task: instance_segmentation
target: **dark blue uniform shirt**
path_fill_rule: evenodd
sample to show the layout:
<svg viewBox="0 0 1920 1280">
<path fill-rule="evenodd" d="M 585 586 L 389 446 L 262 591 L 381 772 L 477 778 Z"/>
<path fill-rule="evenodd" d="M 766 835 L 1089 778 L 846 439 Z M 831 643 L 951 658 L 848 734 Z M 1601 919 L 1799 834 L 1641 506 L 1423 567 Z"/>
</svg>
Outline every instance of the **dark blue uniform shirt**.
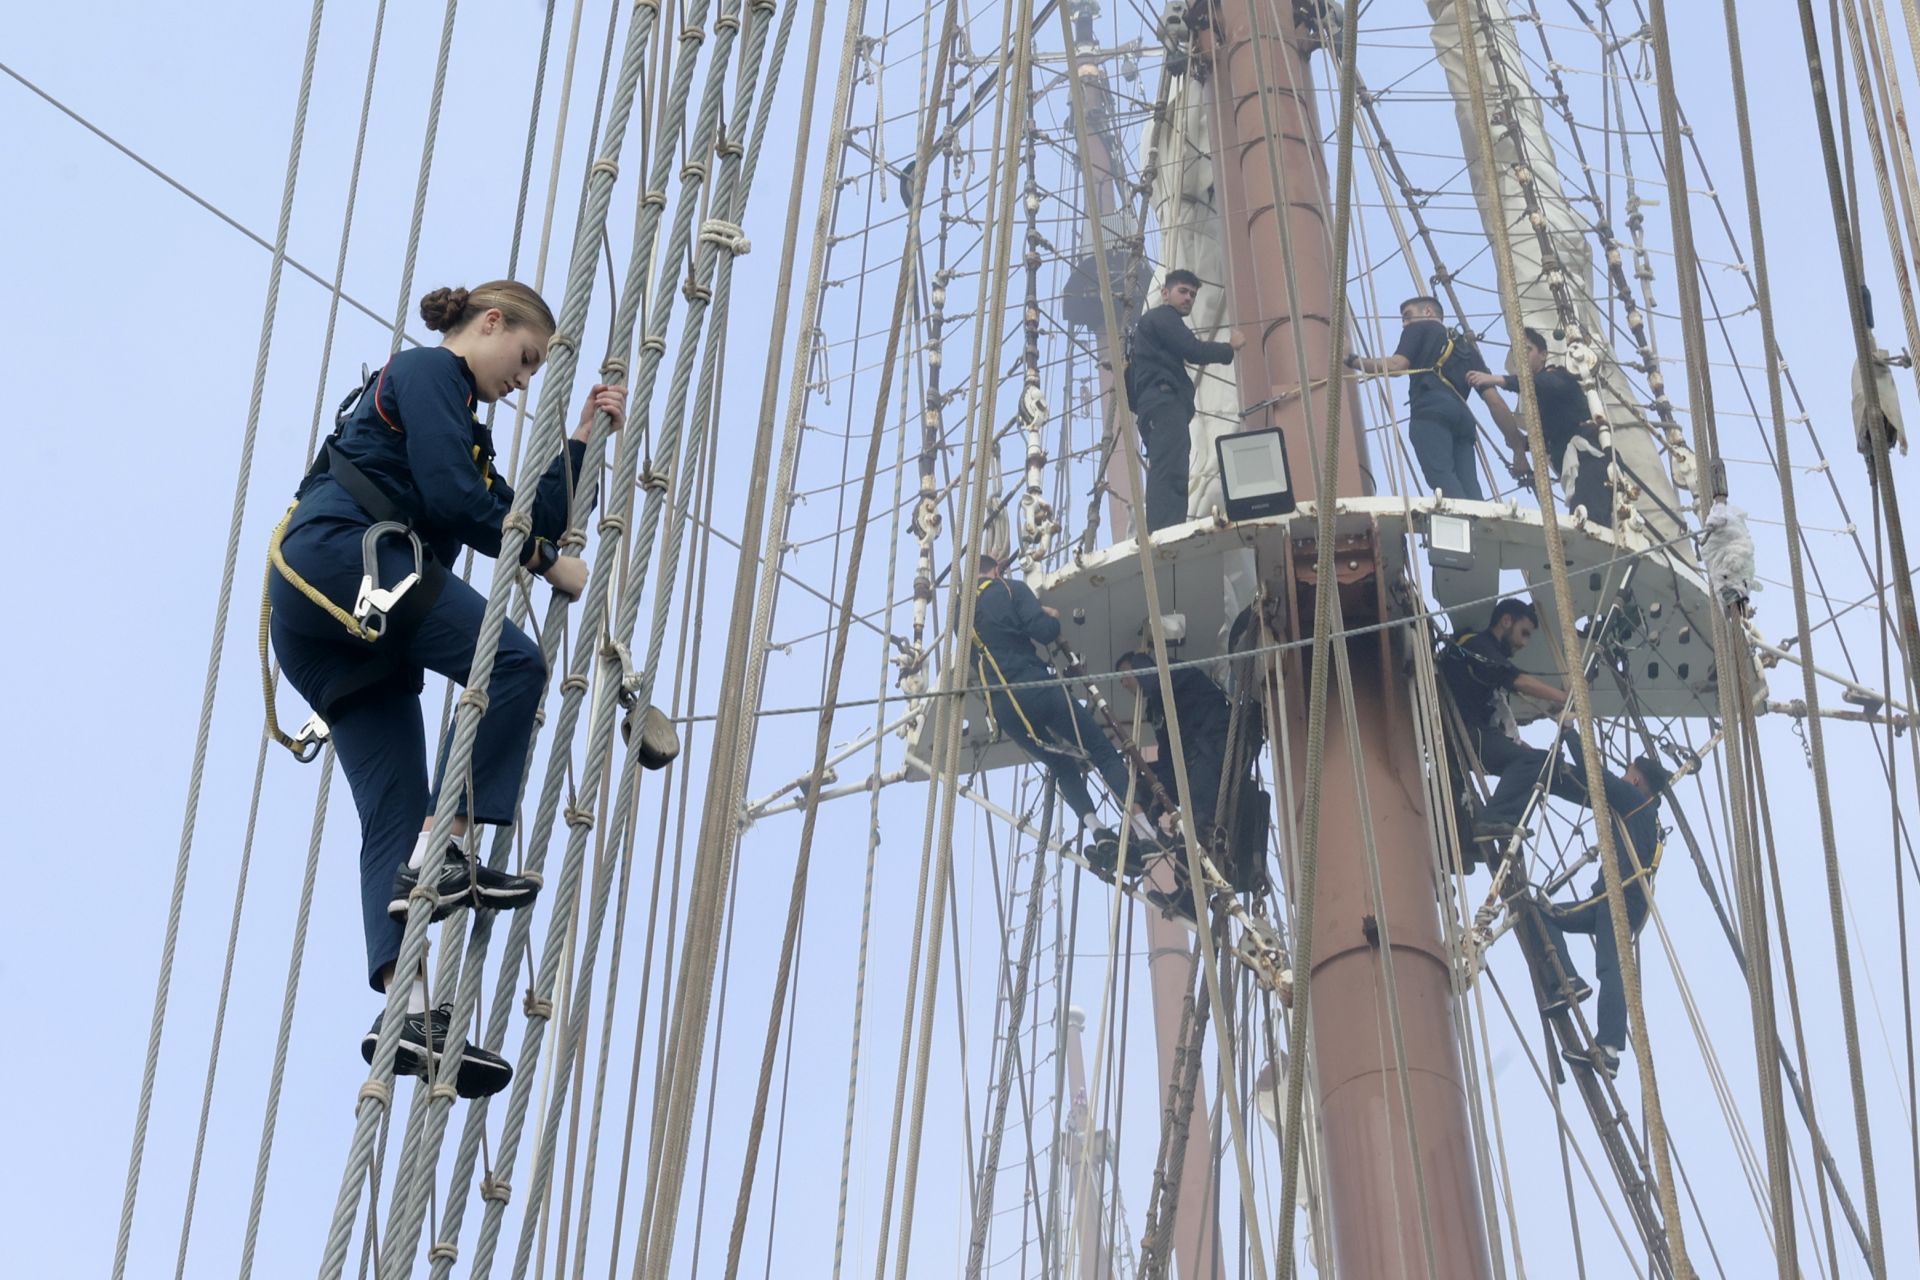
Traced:
<svg viewBox="0 0 1920 1280">
<path fill-rule="evenodd" d="M 332 445 L 405 513 L 414 530 L 442 565 L 452 567 L 463 545 L 492 557 L 500 551 L 503 520 L 513 502 L 514 490 L 491 470 L 492 444 L 488 433 L 472 412 L 477 385 L 464 359 L 443 347 L 407 349 L 392 357 L 371 394 L 362 396 Z M 295 569 L 310 578 L 339 562 L 350 566 L 356 583 L 361 565 L 361 536 L 374 521 L 330 475 L 320 474 L 301 484 L 298 508 L 283 549 Z M 577 479 L 585 457 L 585 444 L 573 440 L 542 477 L 531 513 L 533 536 L 555 540 L 566 530 L 571 479 Z"/>
<path fill-rule="evenodd" d="M 986 681 L 991 684 L 1044 680 L 1054 675 L 1050 664 L 1035 650 L 1035 644 L 1051 645 L 1062 633 L 1059 620 L 1045 613 L 1032 590 L 1021 582 L 985 577 L 979 580 L 975 619 L 975 641 L 993 660 L 983 663 Z"/>
</svg>

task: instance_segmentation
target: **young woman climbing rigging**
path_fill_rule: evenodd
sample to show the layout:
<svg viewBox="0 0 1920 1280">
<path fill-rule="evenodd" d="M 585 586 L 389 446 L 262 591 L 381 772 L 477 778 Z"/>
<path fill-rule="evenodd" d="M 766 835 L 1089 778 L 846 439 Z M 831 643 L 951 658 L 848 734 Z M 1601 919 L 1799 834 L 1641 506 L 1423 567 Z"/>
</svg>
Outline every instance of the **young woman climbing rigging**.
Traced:
<svg viewBox="0 0 1920 1280">
<path fill-rule="evenodd" d="M 429 896 L 435 921 L 463 906 L 503 911 L 528 905 L 539 891 L 537 879 L 492 870 L 467 845 L 468 824 L 511 824 L 547 671 L 538 645 L 509 620 L 502 633 L 467 777 L 452 780 L 464 793 L 453 841 L 434 883 L 418 884 L 440 778 L 429 784 L 420 694 L 426 669 L 465 685 L 474 658 L 486 597 L 448 571 L 463 547 L 497 556 L 514 491 L 493 471 L 493 442 L 473 408 L 525 390 L 544 359 L 556 325 L 551 310 L 533 289 L 510 280 L 467 289 L 436 289 L 419 302 L 427 328 L 446 334 L 440 346 L 400 351 L 342 406 L 337 430 L 316 459 L 272 543 L 268 579 L 271 641 L 286 678 L 326 722 L 362 822 L 361 881 L 369 982 L 378 991 L 391 986 L 410 897 Z M 625 387 L 596 385 L 570 443 L 540 478 L 520 565 L 567 599 L 577 598 L 588 580 L 584 560 L 556 552 L 595 414 L 606 413 L 617 432 L 625 422 Z M 450 1005 L 428 1011 L 423 972 L 404 976 L 412 986 L 395 1071 L 420 1076 L 449 1031 Z M 512 1068 L 498 1056 L 469 1044 L 454 1075 L 461 1096 L 485 1096 L 506 1087 Z M 362 1043 L 369 1062 L 380 1025 L 378 1017 Z"/>
</svg>

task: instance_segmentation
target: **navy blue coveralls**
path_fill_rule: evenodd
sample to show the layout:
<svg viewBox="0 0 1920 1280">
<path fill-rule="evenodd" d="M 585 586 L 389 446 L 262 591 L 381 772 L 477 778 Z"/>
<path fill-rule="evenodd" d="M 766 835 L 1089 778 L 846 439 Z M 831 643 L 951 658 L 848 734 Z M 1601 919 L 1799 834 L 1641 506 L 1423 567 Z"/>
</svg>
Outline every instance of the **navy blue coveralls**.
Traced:
<svg viewBox="0 0 1920 1280">
<path fill-rule="evenodd" d="M 1191 793 L 1193 826 L 1205 846 L 1213 848 L 1215 821 L 1233 822 L 1222 871 L 1238 885 L 1250 885 L 1257 881 L 1255 857 L 1264 857 L 1264 810 L 1248 803 L 1259 794 L 1249 774 L 1264 740 L 1264 727 L 1258 706 L 1244 709 L 1230 763 L 1227 752 L 1233 713 L 1231 699 L 1216 683 L 1198 669 L 1184 668 L 1169 671 Z M 1177 798 L 1177 782 L 1167 713 L 1157 673 L 1149 669 L 1134 671 L 1147 719 L 1155 729 L 1158 750 L 1152 769 L 1169 796 Z M 1237 778 L 1235 805 L 1226 818 L 1218 818 L 1222 783 L 1231 773 Z M 1240 828 L 1240 812 L 1254 809 L 1260 836 L 1255 849 Z"/>
<path fill-rule="evenodd" d="M 1626 998 L 1603 876 L 1597 877 L 1586 899 L 1571 905 L 1553 907 L 1541 914 L 1548 938 L 1558 954 L 1562 970 L 1570 979 L 1576 972 L 1565 942 L 1567 932 L 1591 935 L 1595 950 L 1595 975 L 1598 986 L 1595 1040 L 1619 1053 L 1625 1048 L 1627 1029 Z M 1662 850 L 1656 799 L 1615 774 L 1603 771 L 1605 797 L 1614 817 L 1617 867 L 1622 878 L 1629 937 L 1637 937 L 1649 914 L 1648 890 Z M 1568 736 L 1576 770 L 1584 770 L 1578 737 Z"/>
<path fill-rule="evenodd" d="M 1468 402 L 1470 386 L 1465 377 L 1469 371 L 1490 372 L 1471 340 L 1451 334 L 1439 320 L 1421 319 L 1406 325 L 1395 353 L 1408 360 L 1411 372 L 1408 397 L 1410 442 L 1427 484 L 1451 498 L 1483 500 L 1475 449 L 1477 424 Z"/>
<path fill-rule="evenodd" d="M 449 576 L 430 608 L 407 635 L 393 630 L 376 644 L 403 646 L 392 671 L 370 686 L 340 694 L 375 658 L 375 647 L 349 632 L 277 572 L 269 584 L 272 644 L 289 684 L 327 721 L 362 823 L 361 881 L 369 983 L 380 990 L 379 974 L 398 956 L 403 926 L 387 914 L 394 874 L 407 860 L 439 786 L 429 787 L 419 694 L 426 669 L 466 684 L 486 598 L 460 578 Z M 370 394 L 363 394 L 331 445 L 396 506 L 440 566 L 452 567 L 462 546 L 497 556 L 514 491 L 491 471 L 491 440 L 472 412 L 477 385 L 464 359 L 442 347 L 405 350 L 392 358 Z M 462 807 L 472 823 L 512 823 L 546 673 L 541 651 L 521 629 L 505 624 L 471 759 L 471 789 Z M 325 469 L 305 479 L 281 549 L 288 566 L 337 605 L 352 606 L 363 574 L 362 540 L 373 519 Z M 586 447 L 574 440 L 541 479 L 532 512 L 533 537 L 555 540 L 567 526 L 570 478 L 579 476 Z M 415 568 L 405 537 L 387 537 L 379 544 L 380 586 L 391 588 Z"/>
<path fill-rule="evenodd" d="M 1186 368 L 1190 364 L 1231 364 L 1236 356 L 1231 343 L 1197 339 L 1176 307 L 1163 303 L 1145 311 L 1127 335 L 1124 384 L 1136 416 L 1147 466 L 1146 513 L 1149 532 L 1187 521 L 1191 422 L 1195 412 L 1195 386 Z"/>
<path fill-rule="evenodd" d="M 1483 822 L 1519 825 L 1529 797 L 1550 759 L 1550 753 L 1511 738 L 1494 722 L 1494 693 L 1513 688 L 1520 672 L 1506 646 L 1489 632 L 1464 633 L 1445 649 L 1439 665 L 1485 771 L 1499 780 L 1480 816 Z M 1564 769 L 1555 767 L 1551 793 L 1579 804 L 1585 802 L 1584 790 L 1571 789 Z"/>
<path fill-rule="evenodd" d="M 1047 768 L 1061 797 L 1085 825 L 1094 818 L 1096 807 L 1084 780 L 1088 763 L 1100 773 L 1118 802 L 1124 802 L 1130 775 L 1126 763 L 1089 712 L 1069 696 L 1064 685 L 1009 690 L 1006 685 L 1053 679 L 1056 674 L 1033 646 L 1053 643 L 1060 636 L 1061 622 L 1043 611 L 1034 593 L 1023 583 L 983 575 L 978 582 L 975 622 L 975 662 L 978 684 L 987 691 L 989 713 L 1001 731 Z"/>
</svg>

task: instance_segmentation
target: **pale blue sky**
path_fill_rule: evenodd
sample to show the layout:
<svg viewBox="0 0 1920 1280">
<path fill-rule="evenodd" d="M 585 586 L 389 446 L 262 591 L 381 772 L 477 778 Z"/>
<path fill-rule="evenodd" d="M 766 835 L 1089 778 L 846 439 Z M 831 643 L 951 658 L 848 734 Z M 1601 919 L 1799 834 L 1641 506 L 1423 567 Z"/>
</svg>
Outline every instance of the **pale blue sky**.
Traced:
<svg viewBox="0 0 1920 1280">
<path fill-rule="evenodd" d="M 17 424 L 9 457 L 26 609 L 9 645 L 22 672 L 0 706 L 15 825 L 5 842 L 22 873 L 0 946 L 4 975 L 26 998 L 0 1083 L 14 1103 L 0 1197 L 0 1257 L 9 1275 L 100 1276 L 110 1261 L 269 255 L 3 76 L 0 213 Z M 0 58 L 249 227 L 272 236 L 307 17 L 305 5 L 116 3 L 13 11 L 0 24 Z M 325 291 L 289 270 L 283 287 L 224 665 L 129 1274 L 171 1275 L 256 744 L 259 698 L 253 634 L 261 547 L 301 468 L 326 312 Z M 363 1067 L 354 1049 L 374 1006 L 361 979 L 352 807 L 335 787 L 257 1273 L 299 1275 L 313 1266 L 336 1193 Z M 1869 548 L 1866 479 L 1845 421 L 1850 349 L 1796 26 L 1749 4 L 1748 54 L 1783 345 Z M 228 1275 L 238 1253 L 316 775 L 271 758 L 187 1275 Z M 774 1257 L 783 1274 L 825 1274 L 831 1255 L 866 806 L 846 799 L 824 813 L 816 854 Z M 504 273 L 541 7 L 531 0 L 462 9 L 414 292 Z M 1862 1035 L 1892 1275 L 1918 1270 L 1885 788 L 1863 729 L 1837 724 L 1828 734 L 1854 921 Z M 345 287 L 383 316 L 394 313 L 441 6 L 391 5 Z M 701 1266 L 717 1268 L 724 1249 L 798 821 L 765 821 L 747 836 Z M 849 1258 L 871 1270 L 925 789 L 909 785 L 884 796 L 880 866 Z M 1809 773 L 1788 725 L 1762 731 L 1822 1118 L 1859 1195 Z M 1728 1276 L 1758 1274 L 1765 1256 L 1755 1216 L 1668 969 L 1650 929 L 1647 994 L 1669 1118 Z M 786 189 L 804 19 L 746 228 L 757 246 L 737 272 L 715 524 L 737 535 Z M 332 271 L 374 6 L 364 0 L 329 7 L 289 251 L 323 275 Z M 1532 1276 L 1572 1275 L 1551 1118 L 1510 1033 L 1495 1027 L 1494 1060 Z M 966 1245 L 965 1126 L 950 980 L 941 990 L 937 1063 L 920 1190 L 915 1274 L 951 1274 Z M 1685 861 L 1667 871 L 1660 900 L 1717 1054 L 1748 1121 L 1757 1117 L 1745 996 Z M 998 930 L 979 814 L 962 813 L 956 865 L 973 1130 L 985 1096 Z M 1688 109 L 1733 218 L 1743 217 L 1717 13 L 1675 13 Z M 588 5 L 547 291 L 558 302 L 607 8 Z M 640 950 L 630 936 L 589 1269 L 604 1268 Z M 1122 1188 L 1136 1232 L 1151 1172 L 1152 1055 L 1135 1022 Z M 1864 580 L 1822 476 L 1800 476 L 1801 512 L 1836 600 L 1864 595 Z M 705 606 L 702 713 L 729 705 L 713 686 L 735 562 L 716 542 Z M 802 772 L 812 724 L 788 717 L 763 732 L 751 795 Z M 343 310 L 326 403 L 386 349 L 381 325 Z M 1083 885 L 1074 997 L 1092 1011 L 1107 956 L 1094 924 L 1107 891 Z M 775 660 L 769 702 L 801 705 L 818 692 L 823 646 L 813 638 Z M 1885 345 L 1902 345 L 1876 205 L 1864 211 Z M 530 275 L 565 37 L 557 30 L 522 275 Z M 1726 451 L 1743 463 L 1765 456 L 1731 384 L 1719 388 Z M 1625 1274 L 1590 1196 L 1581 1201 L 1590 1275 Z M 1394 127 L 1457 154 L 1449 111 L 1400 108 Z M 1764 467 L 1734 467 L 1735 500 L 1770 520 L 1778 499 Z M 772 1132 L 746 1248 L 750 1271 L 766 1266 Z M 789 592 L 775 638 L 809 636 L 823 624 L 819 603 Z M 635 897 L 651 875 L 658 787 L 644 796 Z M 1791 633 L 1790 601 L 1778 585 L 1758 600 L 1767 636 Z M 1880 662 L 1870 610 L 1842 624 L 1869 671 Z M 609 225 L 620 264 L 631 232 L 630 168 Z M 847 696 L 870 697 L 876 676 L 870 646 L 848 664 Z M 1785 580 L 1778 527 L 1758 523 L 1763 575 Z M 795 568 L 827 590 L 834 551 L 804 551 Z M 603 287 L 581 364 L 591 366 L 605 328 Z M 695 1191 L 688 1189 L 679 1272 L 693 1255 Z M 695 821 L 704 774 L 703 733 L 691 738 Z M 1509 992 L 1524 987 L 1516 956 L 1495 959 Z M 867 551 L 871 567 L 898 528 L 881 520 Z M 839 458 L 816 449 L 815 481 L 838 476 Z M 1798 697 L 1797 674 L 1781 667 L 1774 695 Z M 1661 258 L 1660 301 L 1675 305 L 1669 262 Z M 872 721 L 864 710 L 843 719 L 836 741 Z M 1655 240 L 1665 242 L 1665 205 L 1647 210 Z M 1803 1261 L 1812 1275 L 1815 1234 L 1802 1222 Z M 1920 489 L 1902 469 L 1902 498 L 1920 510 Z M 1866 1274 L 1843 1238 L 1842 1274 Z M 912 31 L 895 38 L 896 60 L 918 50 Z M 1006 1174 L 999 1205 L 1013 1205 L 1018 1174 Z M 842 11 L 828 16 L 830 69 Z M 1695 1263 L 1714 1274 L 1697 1231 Z"/>
</svg>

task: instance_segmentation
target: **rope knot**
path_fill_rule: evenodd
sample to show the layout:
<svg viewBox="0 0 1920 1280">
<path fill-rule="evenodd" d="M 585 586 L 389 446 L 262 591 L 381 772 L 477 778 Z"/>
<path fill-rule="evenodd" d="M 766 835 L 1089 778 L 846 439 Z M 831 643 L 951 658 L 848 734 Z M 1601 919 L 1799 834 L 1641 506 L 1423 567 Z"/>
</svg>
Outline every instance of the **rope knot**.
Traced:
<svg viewBox="0 0 1920 1280">
<path fill-rule="evenodd" d="M 689 160 L 682 168 L 681 175 L 683 182 L 689 182 L 696 178 L 703 183 L 707 181 L 708 175 L 708 166 L 704 160 Z"/>
<path fill-rule="evenodd" d="M 663 356 L 666 350 L 666 338 L 662 335 L 649 334 L 643 338 L 641 345 L 643 352 L 647 352 L 657 356 Z"/>
<path fill-rule="evenodd" d="M 642 206 L 663 209 L 667 203 L 667 193 L 660 190 L 648 190 L 641 199 Z"/>
<path fill-rule="evenodd" d="M 483 1200 L 504 1205 L 510 1202 L 512 1191 L 511 1184 L 503 1180 L 497 1179 L 490 1174 L 483 1178 L 480 1189 Z"/>
<path fill-rule="evenodd" d="M 488 692 L 482 689 L 469 688 L 463 692 L 457 705 L 464 708 L 470 707 L 476 710 L 478 714 L 484 716 L 488 709 L 490 702 Z"/>
<path fill-rule="evenodd" d="M 627 361 L 620 357 L 612 357 L 602 363 L 602 374 L 609 380 L 608 385 L 619 385 L 623 383 L 628 371 Z"/>
<path fill-rule="evenodd" d="M 751 243 L 738 223 L 716 218 L 709 218 L 702 223 L 699 232 L 700 242 L 713 244 L 736 256 L 743 256 L 751 251 Z"/>
<path fill-rule="evenodd" d="M 616 540 L 623 539 L 627 530 L 627 522 L 624 516 L 617 514 L 608 514 L 602 518 L 599 527 L 603 540 Z"/>
<path fill-rule="evenodd" d="M 683 296 L 691 303 L 707 304 L 711 301 L 712 295 L 711 289 L 700 283 L 690 275 L 683 283 L 681 290 Z"/>
<path fill-rule="evenodd" d="M 563 679 L 561 687 L 564 692 L 569 693 L 584 694 L 588 689 L 588 680 L 583 674 L 571 673 Z"/>
<path fill-rule="evenodd" d="M 443 1102 L 450 1105 L 457 1099 L 458 1095 L 453 1083 L 445 1080 L 438 1080 L 429 1091 L 429 1099 L 436 1102 Z"/>
<path fill-rule="evenodd" d="M 737 33 L 741 25 L 738 17 L 735 13 L 728 12 L 721 15 L 714 23 L 716 32 Z"/>
<path fill-rule="evenodd" d="M 565 820 L 570 827 L 589 831 L 594 825 L 594 816 L 590 809 L 570 805 L 565 810 Z"/>
<path fill-rule="evenodd" d="M 690 45 L 688 54 L 697 49 L 706 39 L 706 32 L 697 25 L 683 27 L 679 38 Z"/>
<path fill-rule="evenodd" d="M 441 1241 L 435 1243 L 430 1250 L 429 1255 L 430 1262 L 446 1262 L 450 1266 L 458 1262 L 458 1250 L 456 1245 L 449 1241 Z"/>
<path fill-rule="evenodd" d="M 577 352 L 577 344 L 574 338 L 564 333 L 556 333 L 549 340 L 549 358 L 557 348 L 572 352 Z"/>
<path fill-rule="evenodd" d="M 589 179 L 597 175 L 605 174 L 610 182 L 616 180 L 619 172 L 619 167 L 616 160 L 604 157 L 595 161 L 589 169 Z"/>
<path fill-rule="evenodd" d="M 666 472 L 654 469 L 650 467 L 639 475 L 639 484 L 648 491 L 665 495 L 670 487 L 670 477 Z"/>
<path fill-rule="evenodd" d="M 519 533 L 524 537 L 531 533 L 532 521 L 530 511 L 511 511 L 502 519 L 502 533 L 515 532 Z"/>
<path fill-rule="evenodd" d="M 572 552 L 576 553 L 584 548 L 587 540 L 584 530 L 578 527 L 568 528 L 555 545 L 564 552 Z"/>
<path fill-rule="evenodd" d="M 551 999 L 536 996 L 533 990 L 529 988 L 523 1000 L 523 1011 L 529 1019 L 537 1018 L 546 1021 L 551 1021 L 554 1011 L 554 1006 Z"/>
<path fill-rule="evenodd" d="M 388 1084 L 376 1080 L 367 1080 L 361 1087 L 357 1096 L 356 1104 L 371 1101 L 383 1108 L 389 1108 L 391 1103 L 391 1090 Z"/>
</svg>

